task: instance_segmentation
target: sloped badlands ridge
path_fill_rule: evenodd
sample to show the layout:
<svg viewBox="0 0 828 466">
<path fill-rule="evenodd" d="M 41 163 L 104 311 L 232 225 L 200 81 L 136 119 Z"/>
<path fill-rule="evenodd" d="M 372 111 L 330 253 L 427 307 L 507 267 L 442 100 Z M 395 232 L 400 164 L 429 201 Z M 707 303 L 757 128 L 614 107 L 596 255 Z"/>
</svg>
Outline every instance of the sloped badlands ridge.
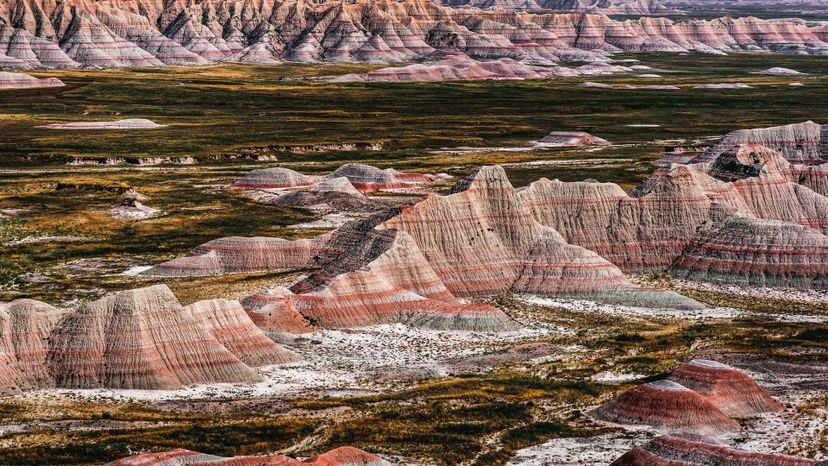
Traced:
<svg viewBox="0 0 828 466">
<path fill-rule="evenodd" d="M 139 4 L 114 1 L 71 0 L 62 2 L 3 0 L 0 4 L 0 67 L 43 68 L 197 65 L 226 61 L 270 64 L 279 60 L 389 63 L 413 61 L 437 50 L 459 51 L 476 60 L 512 59 L 529 64 L 549 64 L 564 60 L 604 61 L 607 54 L 620 51 L 721 52 L 762 50 L 804 54 L 827 54 L 826 30 L 798 20 L 762 20 L 755 18 L 673 21 L 657 17 L 617 22 L 605 16 L 577 14 L 534 14 L 513 11 L 446 8 L 425 0 L 388 0 L 310 3 L 295 0 L 248 3 L 242 7 L 232 2 L 201 0 L 186 2 L 143 1 Z"/>
<path fill-rule="evenodd" d="M 734 368 L 717 362 L 704 360 L 693 360 L 674 371 L 668 379 L 639 385 L 594 410 L 592 415 L 605 421 L 630 425 L 648 425 L 664 431 L 716 436 L 736 432 L 741 428 L 731 417 L 750 417 L 769 412 L 780 411 L 784 408 L 746 374 Z"/>
<path fill-rule="evenodd" d="M 817 466 L 817 461 L 788 455 L 760 453 L 737 449 L 712 443 L 668 436 L 660 436 L 641 447 L 635 448 L 613 462 L 610 466 L 699 466 L 706 465 L 739 466 Z"/>
<path fill-rule="evenodd" d="M 0 393 L 7 394 L 33 389 L 54 387 L 74 388 L 169 389 L 196 383 L 247 383 L 259 381 L 260 377 L 252 367 L 293 362 L 301 358 L 272 341 L 252 322 L 239 303 L 224 300 L 204 301 L 183 308 L 167 286 L 159 285 L 114 294 L 72 310 L 60 310 L 36 301 L 20 300 L 0 305 Z"/>
<path fill-rule="evenodd" d="M 668 379 L 639 385 L 593 411 L 593 415 L 600 419 L 614 423 L 632 425 L 649 425 L 658 429 L 673 431 L 691 432 L 707 435 L 719 435 L 727 433 L 737 432 L 740 428 L 738 424 L 723 413 L 710 401 L 702 395 Z"/>
<path fill-rule="evenodd" d="M 442 0 L 441 4 L 456 7 L 499 8 L 506 9 L 535 10 L 576 11 L 611 15 L 671 15 L 682 14 L 681 11 L 668 7 L 660 0 Z"/>
<path fill-rule="evenodd" d="M 213 465 L 254 466 L 392 466 L 388 462 L 375 455 L 353 447 L 340 447 L 322 454 L 305 460 L 298 460 L 285 456 L 249 456 L 223 457 L 195 452 L 183 449 L 176 449 L 160 453 L 154 453 L 132 456 L 108 463 L 108 466 L 162 466 Z"/>
<path fill-rule="evenodd" d="M 66 85 L 62 81 L 56 78 L 49 78 L 39 79 L 24 73 L 13 73 L 0 71 L 0 90 L 7 89 L 22 89 L 48 87 L 61 87 Z"/>
</svg>

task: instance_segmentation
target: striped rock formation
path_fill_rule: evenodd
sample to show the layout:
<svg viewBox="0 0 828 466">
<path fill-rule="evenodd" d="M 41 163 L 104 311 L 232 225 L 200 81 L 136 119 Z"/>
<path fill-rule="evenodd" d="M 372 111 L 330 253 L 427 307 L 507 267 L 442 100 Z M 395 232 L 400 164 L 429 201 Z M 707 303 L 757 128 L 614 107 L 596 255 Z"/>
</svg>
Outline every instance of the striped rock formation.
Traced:
<svg viewBox="0 0 828 466">
<path fill-rule="evenodd" d="M 238 181 L 232 184 L 231 187 L 253 189 L 293 188 L 313 185 L 317 181 L 316 177 L 308 176 L 286 168 L 278 167 L 251 171 Z"/>
<path fill-rule="evenodd" d="M 612 144 L 604 139 L 593 136 L 588 133 L 576 131 L 555 131 L 550 133 L 535 144 L 539 146 L 552 147 L 570 147 L 593 146 L 606 146 Z"/>
<path fill-rule="evenodd" d="M 461 52 L 476 60 L 489 61 L 508 58 L 526 64 L 553 64 L 562 61 L 606 61 L 608 54 L 625 51 L 636 52 L 660 51 L 721 53 L 741 51 L 762 51 L 822 55 L 828 53 L 827 39 L 820 26 L 797 20 L 763 20 L 751 17 L 679 21 L 646 17 L 624 22 L 599 15 L 545 13 L 539 14 L 516 11 L 447 8 L 425 0 L 326 1 L 311 3 L 294 0 L 249 3 L 243 8 L 234 3 L 215 0 L 197 0 L 189 2 L 144 1 L 139 4 L 115 1 L 68 0 L 64 2 L 5 0 L 0 1 L 0 65 L 7 67 L 26 68 L 99 67 L 193 65 L 223 61 L 270 63 L 286 60 L 304 62 L 394 62 L 415 61 L 437 50 Z M 593 6 L 609 7 L 603 11 L 634 13 L 654 10 L 652 0 L 546 0 L 546 5 L 594 11 Z"/>
<path fill-rule="evenodd" d="M 108 463 L 108 466 L 183 466 L 188 465 L 197 466 L 201 465 L 264 466 L 392 466 L 388 462 L 375 455 L 353 447 L 340 447 L 317 456 L 303 460 L 298 460 L 285 456 L 252 456 L 222 457 L 195 452 L 183 449 L 176 449 L 160 453 L 154 453 L 132 456 Z"/>
<path fill-rule="evenodd" d="M 681 366 L 669 376 L 669 380 L 691 389 L 703 395 L 724 413 L 733 417 L 749 417 L 768 412 L 780 411 L 784 409 L 780 402 L 775 400 L 751 378 L 739 370 L 724 364 L 713 361 L 703 360 L 693 360 Z"/>
<path fill-rule="evenodd" d="M 719 435 L 739 432 L 740 426 L 721 411 L 709 400 L 697 392 L 669 380 L 662 380 L 637 386 L 593 411 L 592 415 L 599 419 L 610 422 L 629 425 L 648 425 L 663 431 L 696 433 L 706 435 Z"/>
<path fill-rule="evenodd" d="M 219 299 L 198 302 L 184 308 L 192 314 L 193 318 L 200 320 L 202 324 L 214 338 L 247 365 L 253 367 L 257 367 L 295 362 L 301 360 L 300 356 L 282 347 L 269 338 L 254 322 L 247 314 L 239 302 Z"/>
<path fill-rule="evenodd" d="M 49 87 L 61 87 L 66 85 L 62 81 L 56 78 L 45 78 L 41 79 L 22 73 L 16 73 L 0 71 L 0 90 L 7 89 L 23 89 Z M 2 68 L 2 62 L 0 62 L 0 68 Z"/>
<path fill-rule="evenodd" d="M 447 6 L 458 7 L 493 8 L 524 10 L 540 10 L 573 11 L 612 15 L 666 15 L 681 14 L 680 11 L 666 6 L 658 0 L 532 0 L 443 0 L 441 3 Z"/>
<path fill-rule="evenodd" d="M 260 376 L 219 341 L 211 332 L 214 326 L 205 325 L 206 316 L 195 316 L 180 305 L 167 286 L 158 286 L 120 292 L 84 306 L 64 317 L 55 327 L 51 334 L 47 365 L 57 387 L 69 388 L 172 389 L 185 385 L 199 383 L 247 383 L 260 381 Z M 226 340 L 230 339 L 225 335 L 221 335 Z"/>
<path fill-rule="evenodd" d="M 326 178 L 307 189 L 294 191 L 281 195 L 275 199 L 263 201 L 269 204 L 293 207 L 310 208 L 320 210 L 329 210 L 351 212 L 371 212 L 395 206 L 403 201 L 373 197 L 370 198 L 356 189 L 346 176 L 336 178 Z"/>
<path fill-rule="evenodd" d="M 314 257 L 324 251 L 326 247 L 327 237 L 324 235 L 316 238 L 291 241 L 278 238 L 262 237 L 229 237 L 217 239 L 201 245 L 192 250 L 188 255 L 165 262 L 143 272 L 142 275 L 153 276 L 173 276 L 177 277 L 196 276 L 203 276 L 312 268 L 317 265 Z"/>
<path fill-rule="evenodd" d="M 403 173 L 390 168 L 383 170 L 373 166 L 359 163 L 348 163 L 341 166 L 326 177 L 334 179 L 344 177 L 360 192 L 368 192 L 391 189 L 404 189 L 413 188 L 420 184 L 431 181 L 429 177 L 423 174 L 415 173 Z"/>
<path fill-rule="evenodd" d="M 53 386 L 54 382 L 45 365 L 48 348 L 48 338 L 57 323 L 65 312 L 41 302 L 27 299 L 21 299 L 6 303 L 0 303 L 0 395 L 8 395 L 18 393 L 22 391 Z"/>
<path fill-rule="evenodd" d="M 253 322 L 238 302 L 222 300 L 202 301 L 183 308 L 169 289 L 164 284 L 112 294 L 74 310 L 59 310 L 41 302 L 22 299 L 0 305 L 0 394 L 7 395 L 40 388 L 174 389 L 188 384 L 211 383 L 247 383 L 260 381 L 260 377 L 253 367 L 294 362 L 301 358 L 271 340 Z"/>
<path fill-rule="evenodd" d="M 291 298 L 292 292 L 285 287 L 276 287 L 276 288 L 254 294 L 244 299 L 241 303 L 252 321 L 261 329 L 270 335 L 310 333 L 317 328 L 295 307 Z"/>
<path fill-rule="evenodd" d="M 737 449 L 713 443 L 668 436 L 659 436 L 641 447 L 635 448 L 613 462 L 610 466 L 701 466 L 705 465 L 740 466 L 817 466 L 817 462 L 809 459 L 779 454 L 761 453 Z"/>
<path fill-rule="evenodd" d="M 67 130 L 87 130 L 110 129 L 120 130 L 121 129 L 154 129 L 166 126 L 157 124 L 151 120 L 138 118 L 132 118 L 113 121 L 85 122 L 57 123 L 38 126 L 41 128 Z"/>
<path fill-rule="evenodd" d="M 806 170 L 792 167 L 780 153 L 757 145 L 760 149 L 748 153 L 740 150 L 724 152 L 712 164 L 676 165 L 658 170 L 629 195 L 613 183 L 567 183 L 542 179 L 519 192 L 521 199 L 540 223 L 556 229 L 568 241 L 594 251 L 624 270 L 649 272 L 669 270 L 677 275 L 696 279 L 810 288 L 824 288 L 828 274 L 828 228 L 828 198 L 797 182 L 803 179 L 819 189 L 828 185 L 823 181 L 821 167 Z M 755 166 L 739 160 L 745 154 L 764 157 Z"/>
<path fill-rule="evenodd" d="M 764 147 L 781 153 L 787 161 L 793 164 L 799 163 L 818 164 L 828 162 L 828 126 L 822 126 L 812 121 L 768 128 L 738 130 L 728 134 L 720 141 L 703 155 L 698 158 L 693 162 L 714 162 L 718 157 L 737 146 L 745 144 L 751 144 Z"/>
</svg>

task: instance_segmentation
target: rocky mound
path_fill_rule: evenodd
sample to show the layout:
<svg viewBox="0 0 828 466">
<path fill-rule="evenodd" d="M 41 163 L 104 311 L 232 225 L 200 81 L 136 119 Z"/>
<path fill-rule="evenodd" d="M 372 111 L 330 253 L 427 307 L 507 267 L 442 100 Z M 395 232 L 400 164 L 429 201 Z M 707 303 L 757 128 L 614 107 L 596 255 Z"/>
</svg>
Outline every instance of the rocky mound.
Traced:
<svg viewBox="0 0 828 466">
<path fill-rule="evenodd" d="M 278 287 L 264 292 L 257 293 L 246 298 L 241 303 L 254 323 L 264 331 L 270 334 L 296 334 L 312 332 L 316 329 L 309 320 L 299 312 L 291 298 L 292 293 L 287 288 Z"/>
<path fill-rule="evenodd" d="M 49 78 L 39 79 L 23 73 L 15 73 L 0 71 L 0 89 L 23 89 L 49 87 L 61 87 L 66 85 L 62 81 L 56 78 Z"/>
<path fill-rule="evenodd" d="M 705 360 L 694 360 L 680 367 L 670 375 L 669 379 L 703 395 L 724 413 L 734 417 L 748 417 L 767 412 L 781 411 L 784 407 L 775 400 L 751 378 L 742 372 L 734 368 L 718 362 Z"/>
<path fill-rule="evenodd" d="M 305 190 L 294 191 L 283 195 L 275 199 L 265 201 L 270 204 L 294 207 L 310 208 L 320 210 L 331 210 L 347 212 L 371 212 L 386 208 L 392 207 L 403 201 L 393 199 L 369 198 L 354 187 L 352 183 L 345 176 L 336 178 L 327 178 Z"/>
<path fill-rule="evenodd" d="M 602 83 L 590 82 L 584 82 L 586 83 L 579 84 L 578 87 L 587 88 L 621 90 L 682 90 L 678 87 L 673 85 L 614 85 Z"/>
<path fill-rule="evenodd" d="M 136 199 L 126 198 L 119 206 L 113 207 L 110 211 L 113 216 L 136 219 L 140 219 L 152 217 L 159 213 L 159 209 L 153 208 L 145 205 Z"/>
<path fill-rule="evenodd" d="M 325 250 L 327 237 L 323 236 L 318 238 L 292 241 L 278 238 L 260 237 L 229 237 L 213 240 L 194 249 L 186 256 L 174 259 L 158 265 L 141 274 L 149 276 L 173 276 L 177 277 L 196 276 L 203 276 L 312 268 L 317 265 L 313 257 Z"/>
<path fill-rule="evenodd" d="M 511 58 L 501 58 L 496 60 L 482 61 L 475 60 L 462 53 L 452 53 L 445 55 L 441 55 L 439 59 L 432 59 L 416 64 L 399 67 L 390 67 L 372 71 L 364 74 L 348 74 L 333 79 L 334 82 L 357 82 L 368 81 L 391 82 L 425 82 L 506 79 L 536 79 L 545 75 Z"/>
<path fill-rule="evenodd" d="M 262 189 L 283 188 L 292 188 L 313 185 L 316 181 L 315 177 L 308 176 L 286 168 L 278 167 L 256 170 L 254 170 L 248 173 L 241 179 L 231 185 L 231 187 L 242 188 Z"/>
<path fill-rule="evenodd" d="M 610 466 L 698 466 L 707 465 L 740 466 L 744 465 L 759 466 L 813 466 L 818 463 L 813 460 L 785 455 L 760 453 L 737 449 L 712 443 L 668 436 L 660 436 L 641 447 L 635 448 L 613 462 Z"/>
<path fill-rule="evenodd" d="M 203 465 L 262 466 L 306 466 L 310 465 L 325 466 L 392 466 L 388 462 L 375 455 L 353 447 L 340 447 L 322 454 L 305 460 L 298 460 L 285 456 L 254 456 L 222 457 L 199 453 L 183 449 L 176 449 L 165 452 L 145 454 L 125 458 L 107 464 L 110 466 L 170 466 Z"/>
<path fill-rule="evenodd" d="M 782 76 L 798 76 L 804 74 L 800 72 L 792 69 L 781 67 L 773 67 L 757 72 L 757 74 L 769 75 Z"/>
<path fill-rule="evenodd" d="M 736 432 L 740 429 L 739 425 L 722 412 L 710 401 L 700 394 L 672 381 L 664 380 L 637 386 L 593 411 L 593 415 L 600 419 L 614 423 L 632 425 L 648 425 L 661 430 L 699 433 L 706 435 L 717 435 Z"/>
<path fill-rule="evenodd" d="M 573 147 L 596 146 L 606 146 L 612 144 L 607 140 L 593 136 L 589 133 L 577 131 L 555 131 L 550 133 L 535 144 L 539 146 L 550 147 Z"/>
<path fill-rule="evenodd" d="M 391 189 L 408 189 L 416 187 L 417 184 L 431 181 L 426 175 L 415 173 L 401 173 L 393 169 L 381 169 L 369 165 L 358 163 L 348 163 L 339 167 L 327 177 L 332 179 L 344 177 L 360 192 L 368 192 Z"/>
<path fill-rule="evenodd" d="M 712 83 L 714 84 L 709 84 L 694 86 L 693 89 L 716 89 L 720 90 L 727 89 L 752 89 L 753 87 L 744 83 Z"/>
<path fill-rule="evenodd" d="M 170 389 L 194 383 L 247 383 L 259 381 L 260 377 L 214 337 L 200 319 L 184 309 L 165 285 L 120 292 L 84 306 L 64 317 L 51 334 L 47 365 L 58 387 L 73 388 Z"/>
<path fill-rule="evenodd" d="M 478 61 L 510 59 L 527 64 L 552 64 L 562 61 L 606 61 L 608 54 L 624 51 L 708 52 L 764 51 L 819 55 L 828 50 L 817 25 L 797 20 L 763 20 L 752 17 L 678 21 L 647 17 L 621 21 L 598 15 L 514 12 L 448 8 L 423 0 L 392 0 L 308 3 L 291 0 L 284 2 L 259 2 L 240 9 L 233 2 L 197 1 L 171 4 L 155 0 L 144 2 L 140 8 L 114 1 L 75 0 L 72 4 L 35 0 L 27 2 L 7 1 L 0 5 L 0 63 L 7 67 L 36 68 L 195 65 L 225 61 L 271 63 L 280 61 L 393 63 L 420 59 L 437 50 L 461 52 Z M 652 0 L 545 0 L 546 4 L 579 10 L 637 14 L 654 9 Z"/>
<path fill-rule="evenodd" d="M 71 130 L 85 130 L 108 129 L 114 129 L 118 130 L 123 129 L 153 129 L 165 126 L 157 124 L 147 119 L 133 118 L 131 119 L 125 119 L 114 121 L 86 122 L 57 123 L 38 126 L 41 128 Z"/>
<path fill-rule="evenodd" d="M 41 302 L 27 299 L 21 299 L 6 303 L 0 303 L 0 395 L 4 396 L 28 390 L 53 386 L 53 380 L 46 367 L 45 362 L 48 351 L 48 339 L 54 327 L 65 312 Z"/>
<path fill-rule="evenodd" d="M 782 154 L 786 160 L 792 163 L 823 163 L 828 161 L 828 129 L 811 121 L 802 123 L 766 128 L 738 130 L 727 135 L 694 162 L 712 162 L 721 155 L 740 145 L 751 145 L 762 146 Z"/>
</svg>

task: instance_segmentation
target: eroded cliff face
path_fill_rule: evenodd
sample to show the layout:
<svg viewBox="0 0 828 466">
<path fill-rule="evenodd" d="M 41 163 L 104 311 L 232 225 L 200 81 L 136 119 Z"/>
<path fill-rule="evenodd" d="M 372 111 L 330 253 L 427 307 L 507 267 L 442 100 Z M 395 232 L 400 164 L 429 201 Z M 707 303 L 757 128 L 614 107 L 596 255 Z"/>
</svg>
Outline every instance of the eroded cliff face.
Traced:
<svg viewBox="0 0 828 466">
<path fill-rule="evenodd" d="M 562 60 L 602 61 L 608 53 L 623 51 L 683 51 L 720 52 L 764 50 L 793 53 L 828 54 L 825 29 L 798 21 L 767 21 L 751 18 L 675 22 L 661 18 L 644 17 L 637 20 L 617 21 L 601 15 L 567 14 L 532 14 L 514 11 L 445 8 L 425 0 L 389 0 L 311 3 L 300 0 L 251 3 L 222 0 L 179 1 L 141 0 L 137 2 L 73 0 L 3 0 L 0 4 L 0 66 L 20 69 L 39 68 L 199 65 L 221 61 L 271 63 L 282 60 L 305 62 L 318 61 L 392 63 L 417 60 L 436 50 L 459 52 L 477 60 L 510 58 L 528 64 L 550 64 Z M 647 6 L 650 2 L 638 0 L 616 4 Z"/>
<path fill-rule="evenodd" d="M 283 455 L 265 456 L 246 456 L 224 457 L 200 453 L 184 449 L 176 449 L 159 453 L 152 453 L 128 457 L 109 463 L 108 466 L 163 466 L 212 465 L 256 466 L 392 466 L 390 463 L 375 455 L 357 448 L 349 447 L 340 447 L 314 457 L 303 460 L 297 460 Z"/>
</svg>

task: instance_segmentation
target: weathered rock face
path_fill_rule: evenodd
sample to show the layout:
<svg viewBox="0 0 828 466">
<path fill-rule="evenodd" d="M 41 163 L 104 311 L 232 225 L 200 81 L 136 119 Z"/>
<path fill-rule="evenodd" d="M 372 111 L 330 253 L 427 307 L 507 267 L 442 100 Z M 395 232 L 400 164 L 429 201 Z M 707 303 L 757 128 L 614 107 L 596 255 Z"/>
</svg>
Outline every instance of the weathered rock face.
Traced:
<svg viewBox="0 0 828 466">
<path fill-rule="evenodd" d="M 258 374 L 218 341 L 204 324 L 201 317 L 197 318 L 182 307 L 167 287 L 162 285 L 120 292 L 84 306 L 64 317 L 52 331 L 47 365 L 58 387 L 73 388 L 173 389 L 187 384 L 224 382 L 247 383 L 261 380 Z"/>
<path fill-rule="evenodd" d="M 668 436 L 660 436 L 641 447 L 636 448 L 628 452 L 611 464 L 611 466 L 698 466 L 707 465 L 736 466 L 748 465 L 755 466 L 815 466 L 817 461 L 787 455 L 759 453 L 737 449 L 711 443 Z"/>
<path fill-rule="evenodd" d="M 48 349 L 48 340 L 50 333 L 65 311 L 59 310 L 39 301 L 22 299 L 0 304 L 0 395 L 7 395 L 26 390 L 49 387 L 53 385 L 53 381 L 45 366 L 45 362 Z"/>
<path fill-rule="evenodd" d="M 13 73 L 0 71 L 0 89 L 22 89 L 48 87 L 61 87 L 66 85 L 62 81 L 56 78 L 49 78 L 39 79 L 23 73 Z"/>
<path fill-rule="evenodd" d="M 232 187 L 243 188 L 263 189 L 282 188 L 292 188 L 312 185 L 316 182 L 316 178 L 302 174 L 286 168 L 278 167 L 258 170 L 254 170 L 248 173 L 241 179 L 231 185 Z"/>
<path fill-rule="evenodd" d="M 661 430 L 699 433 L 706 435 L 718 435 L 735 432 L 740 429 L 739 425 L 722 412 L 710 401 L 700 394 L 672 381 L 663 380 L 637 386 L 593 411 L 594 417 L 611 422 L 632 425 L 650 425 Z"/>
<path fill-rule="evenodd" d="M 742 372 L 734 368 L 718 362 L 705 360 L 693 360 L 679 368 L 670 375 L 669 379 L 701 394 L 727 415 L 735 417 L 748 417 L 767 412 L 780 411 L 784 408 L 779 402 L 775 400 L 751 378 Z"/>
<path fill-rule="evenodd" d="M 260 237 L 227 237 L 214 240 L 197 247 L 188 255 L 165 262 L 141 273 L 150 276 L 202 276 L 311 268 L 317 266 L 314 257 L 326 249 L 327 236 L 323 236 L 311 239 L 291 241 L 278 238 Z"/>
<path fill-rule="evenodd" d="M 392 466 L 388 462 L 375 455 L 353 447 L 340 447 L 322 454 L 305 460 L 298 460 L 285 456 L 256 456 L 222 457 L 195 452 L 183 449 L 176 449 L 161 453 L 154 453 L 134 456 L 108 463 L 108 466 L 170 466 L 203 465 L 263 466 L 306 466 L 310 465 L 325 466 Z"/>
<path fill-rule="evenodd" d="M 544 14 L 447 8 L 424 0 L 394 0 L 308 3 L 299 1 L 254 3 L 242 8 L 233 3 L 211 0 L 177 3 L 148 0 L 139 5 L 109 0 L 102 1 L 76 0 L 61 2 L 4 0 L 0 5 L 0 65 L 22 69 L 33 68 L 192 65 L 225 61 L 272 63 L 281 60 L 301 61 L 374 62 L 390 63 L 414 60 L 437 50 L 459 51 L 481 61 L 508 58 L 527 63 L 552 63 L 562 60 L 605 60 L 606 54 L 619 51 L 684 51 L 719 52 L 763 50 L 805 54 L 825 54 L 828 48 L 815 27 L 797 20 L 766 21 L 753 18 L 677 21 L 660 18 L 644 18 L 621 22 L 604 16 L 575 14 Z M 658 4 L 650 0 L 545 0 L 546 7 L 628 14 L 654 12 Z M 531 7 L 532 0 L 515 5 Z"/>
<path fill-rule="evenodd" d="M 570 147 L 593 146 L 603 146 L 610 145 L 610 142 L 604 139 L 593 136 L 588 133 L 576 131 L 553 131 L 537 142 L 537 145 L 548 147 Z"/>
</svg>

